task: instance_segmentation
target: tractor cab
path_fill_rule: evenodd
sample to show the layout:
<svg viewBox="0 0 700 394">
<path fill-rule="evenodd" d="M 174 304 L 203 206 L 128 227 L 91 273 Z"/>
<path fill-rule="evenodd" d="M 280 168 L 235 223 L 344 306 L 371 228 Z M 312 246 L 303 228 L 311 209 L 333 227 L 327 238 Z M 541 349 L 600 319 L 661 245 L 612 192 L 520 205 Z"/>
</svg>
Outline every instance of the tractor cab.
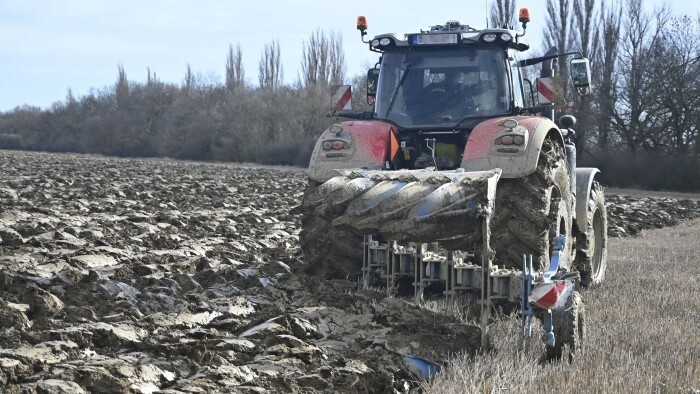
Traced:
<svg viewBox="0 0 700 394">
<path fill-rule="evenodd" d="M 380 35 L 369 41 L 371 50 L 382 53 L 379 69 L 370 70 L 368 79 L 371 86 L 370 101 L 374 103 L 374 118 L 390 121 L 401 128 L 423 129 L 442 128 L 469 128 L 485 118 L 511 115 L 524 105 L 519 70 L 511 71 L 516 64 L 514 53 L 528 48 L 515 31 L 507 29 L 495 29 L 477 30 L 455 21 L 450 21 L 443 25 L 432 26 L 430 30 L 406 35 L 404 41 L 391 34 Z"/>
<path fill-rule="evenodd" d="M 470 132 L 478 124 L 488 119 L 519 115 L 525 105 L 522 80 L 517 53 L 529 49 L 521 34 L 511 29 L 494 28 L 479 30 L 456 21 L 449 21 L 442 25 L 431 26 L 429 30 L 406 34 L 402 39 L 393 34 L 381 34 L 368 41 L 370 50 L 381 54 L 377 67 L 368 71 L 368 102 L 373 105 L 372 118 L 394 124 L 402 152 L 393 162 L 394 168 L 410 169 L 432 167 L 440 169 L 451 169 L 459 167 Z M 365 37 L 366 19 L 359 17 L 357 27 Z M 523 26 L 529 21 L 529 17 L 521 15 Z"/>
</svg>

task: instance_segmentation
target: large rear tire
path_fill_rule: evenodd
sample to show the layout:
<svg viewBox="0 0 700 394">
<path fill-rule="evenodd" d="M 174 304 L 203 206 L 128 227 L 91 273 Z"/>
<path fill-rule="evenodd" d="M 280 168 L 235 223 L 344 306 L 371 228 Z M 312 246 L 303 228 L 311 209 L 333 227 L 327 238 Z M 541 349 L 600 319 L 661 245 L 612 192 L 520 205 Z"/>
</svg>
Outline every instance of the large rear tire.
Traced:
<svg viewBox="0 0 700 394">
<path fill-rule="evenodd" d="M 304 260 L 303 270 L 308 274 L 324 278 L 344 278 L 354 279 L 361 276 L 363 246 L 362 248 L 363 237 L 355 233 L 341 230 L 331 224 L 329 220 L 322 216 L 315 214 L 313 210 L 304 210 L 301 219 L 302 229 L 299 236 Z M 310 180 L 304 194 L 302 205 L 303 207 L 305 199 L 311 196 L 320 183 Z"/>
<path fill-rule="evenodd" d="M 581 285 L 584 287 L 594 287 L 599 285 L 603 282 L 607 266 L 607 215 L 603 190 L 602 186 L 596 181 L 594 181 L 589 194 L 587 204 L 587 225 L 577 237 L 576 244 L 576 257 L 574 263 L 581 275 Z"/>
<path fill-rule="evenodd" d="M 563 147 L 550 139 L 546 139 L 543 143 L 536 171 L 526 177 L 511 179 L 501 179 L 497 189 L 495 215 L 493 220 L 491 244 L 495 254 L 496 263 L 507 268 L 521 269 L 523 255 L 533 254 L 536 271 L 548 268 L 553 237 L 560 234 L 566 236 L 566 242 L 560 263 L 560 267 L 569 268 L 573 252 L 572 228 L 572 198 L 567 164 Z"/>
</svg>

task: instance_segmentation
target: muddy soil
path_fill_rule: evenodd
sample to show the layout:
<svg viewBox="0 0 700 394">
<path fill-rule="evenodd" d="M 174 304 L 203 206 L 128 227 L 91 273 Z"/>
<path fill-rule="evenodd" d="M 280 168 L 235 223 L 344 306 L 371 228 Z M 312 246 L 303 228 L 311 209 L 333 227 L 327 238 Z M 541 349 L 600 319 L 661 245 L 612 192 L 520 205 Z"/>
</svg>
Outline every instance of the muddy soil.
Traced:
<svg viewBox="0 0 700 394">
<path fill-rule="evenodd" d="M 88 156 L 0 151 L 0 384 L 4 393 L 128 392 L 147 393 L 261 392 L 267 390 L 282 392 L 404 392 L 419 385 L 420 378 L 405 356 L 419 357 L 440 363 L 456 352 L 474 353 L 479 348 L 480 329 L 452 318 L 344 281 L 322 281 L 300 274 L 299 218 L 289 211 L 298 204 L 306 183 L 304 170 L 149 160 L 116 159 Z M 700 215 L 700 201 L 610 196 L 608 202 L 611 236 L 635 234 L 645 228 L 660 227 Z"/>
</svg>

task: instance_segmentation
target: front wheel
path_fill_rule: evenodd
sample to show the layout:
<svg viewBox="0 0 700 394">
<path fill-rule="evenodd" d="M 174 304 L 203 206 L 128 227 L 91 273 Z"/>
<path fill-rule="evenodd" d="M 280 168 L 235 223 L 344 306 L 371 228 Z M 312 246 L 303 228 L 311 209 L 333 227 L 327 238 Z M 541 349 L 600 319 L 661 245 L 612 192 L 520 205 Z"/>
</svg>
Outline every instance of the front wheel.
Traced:
<svg viewBox="0 0 700 394">
<path fill-rule="evenodd" d="M 602 186 L 596 181 L 594 181 L 588 197 L 587 206 L 586 228 L 577 236 L 576 245 L 576 255 L 574 264 L 581 274 L 581 285 L 584 287 L 594 287 L 600 285 L 604 279 L 607 266 L 607 215 L 604 196 Z"/>
</svg>

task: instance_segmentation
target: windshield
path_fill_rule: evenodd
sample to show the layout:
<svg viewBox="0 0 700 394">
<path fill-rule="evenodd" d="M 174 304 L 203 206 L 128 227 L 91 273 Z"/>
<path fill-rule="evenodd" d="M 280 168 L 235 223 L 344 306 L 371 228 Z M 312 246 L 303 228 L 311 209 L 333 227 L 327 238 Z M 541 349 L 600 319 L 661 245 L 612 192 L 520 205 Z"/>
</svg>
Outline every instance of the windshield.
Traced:
<svg viewBox="0 0 700 394">
<path fill-rule="evenodd" d="M 381 64 L 375 111 L 376 117 L 391 120 L 402 126 L 454 126 L 466 117 L 494 116 L 507 114 L 510 108 L 511 97 L 504 49 L 497 48 L 470 48 L 457 51 L 451 50 L 385 53 Z"/>
</svg>

